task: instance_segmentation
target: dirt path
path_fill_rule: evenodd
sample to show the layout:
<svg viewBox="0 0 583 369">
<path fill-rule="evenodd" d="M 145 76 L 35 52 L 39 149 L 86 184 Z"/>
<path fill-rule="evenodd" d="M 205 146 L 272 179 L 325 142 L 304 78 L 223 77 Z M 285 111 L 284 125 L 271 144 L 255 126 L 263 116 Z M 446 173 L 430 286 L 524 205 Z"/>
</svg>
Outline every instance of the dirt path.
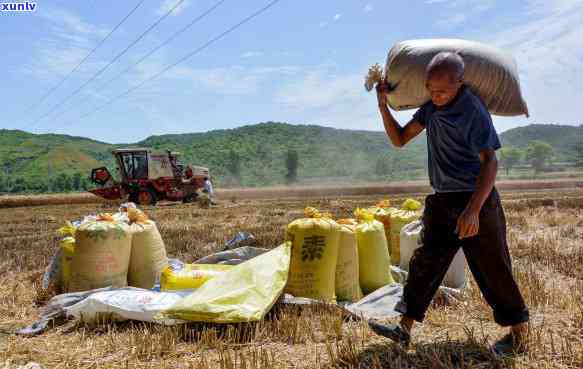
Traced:
<svg viewBox="0 0 583 369">
<path fill-rule="evenodd" d="M 432 191 L 427 182 L 418 181 L 414 182 L 397 182 L 389 184 L 375 184 L 348 186 L 286 186 L 254 188 L 217 189 L 217 198 L 224 200 L 267 199 L 290 198 L 312 198 L 344 196 L 391 195 L 401 194 L 428 193 Z M 105 203 L 109 202 L 89 193 L 75 193 L 70 194 L 22 195 L 12 195 L 0 196 L 0 208 L 6 208 L 48 205 Z M 502 181 L 497 183 L 497 187 L 502 191 L 517 191 L 555 189 L 583 188 L 583 180 L 570 180 L 515 181 Z"/>
</svg>

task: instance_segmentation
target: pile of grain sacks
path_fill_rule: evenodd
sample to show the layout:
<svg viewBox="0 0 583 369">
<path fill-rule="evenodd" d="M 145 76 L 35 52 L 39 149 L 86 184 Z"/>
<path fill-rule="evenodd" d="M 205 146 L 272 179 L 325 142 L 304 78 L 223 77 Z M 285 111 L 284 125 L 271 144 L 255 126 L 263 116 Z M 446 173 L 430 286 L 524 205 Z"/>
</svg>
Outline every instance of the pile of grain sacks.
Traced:
<svg viewBox="0 0 583 369">
<path fill-rule="evenodd" d="M 164 243 L 155 222 L 151 220 L 142 212 L 134 207 L 121 207 L 120 212 L 113 214 L 102 214 L 95 216 L 90 216 L 75 224 L 69 223 L 58 232 L 63 236 L 61 243 L 61 277 L 63 289 L 68 292 L 82 291 L 111 286 L 116 287 L 130 286 L 149 289 L 153 287 L 160 277 L 162 270 L 167 266 L 167 257 Z"/>
<path fill-rule="evenodd" d="M 285 291 L 297 297 L 303 297 L 330 302 L 343 301 L 356 301 L 382 287 L 394 282 L 391 272 L 391 265 L 407 270 L 412 253 L 421 245 L 421 226 L 422 204 L 412 199 L 407 199 L 399 208 L 392 207 L 388 200 L 382 201 L 373 207 L 355 210 L 355 219 L 344 219 L 334 220 L 330 214 L 322 213 L 313 208 L 306 208 L 304 217 L 291 222 L 287 227 L 286 240 L 292 242 L 292 250 L 289 279 Z M 451 287 L 460 287 L 460 278 L 465 281 L 463 253 L 456 257 L 444 282 Z"/>
</svg>

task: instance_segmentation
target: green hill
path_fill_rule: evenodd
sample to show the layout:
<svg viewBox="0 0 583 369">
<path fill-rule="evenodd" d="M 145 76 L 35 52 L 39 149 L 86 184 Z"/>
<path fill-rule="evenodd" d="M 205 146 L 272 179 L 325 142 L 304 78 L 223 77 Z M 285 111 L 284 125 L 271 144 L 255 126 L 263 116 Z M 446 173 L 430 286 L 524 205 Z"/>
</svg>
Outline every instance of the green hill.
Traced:
<svg viewBox="0 0 583 369">
<path fill-rule="evenodd" d="M 501 139 L 504 145 L 514 146 L 520 148 L 526 148 L 529 142 L 535 140 L 542 140 L 552 145 L 556 155 L 556 159 L 567 161 L 574 160 L 576 145 L 583 145 L 583 125 L 577 126 L 572 126 L 548 124 L 539 124 L 511 129 L 505 132 L 501 135 Z"/>
<path fill-rule="evenodd" d="M 404 149 L 396 149 L 391 146 L 384 132 L 342 130 L 312 125 L 297 125 L 269 122 L 227 130 L 218 130 L 202 133 L 153 136 L 139 142 L 122 146 L 143 146 L 158 150 L 173 150 L 182 152 L 184 162 L 209 167 L 217 186 L 234 185 L 253 186 L 284 184 L 287 171 L 285 163 L 288 150 L 296 150 L 299 159 L 298 178 L 302 183 L 339 184 L 378 180 L 386 181 L 416 178 L 425 174 L 426 158 L 426 144 L 423 136 L 416 139 Z M 0 192 L 35 192 L 83 189 L 88 186 L 87 177 L 92 168 L 103 165 L 113 168 L 111 150 L 118 146 L 85 138 L 51 134 L 37 135 L 17 130 L 0 130 Z M 526 147 L 531 140 L 544 140 L 552 145 L 558 158 L 564 161 L 574 160 L 574 145 L 583 143 L 583 126 L 531 125 L 512 129 L 500 135 L 504 145 Z M 240 169 L 240 176 L 233 175 L 235 161 Z"/>
</svg>

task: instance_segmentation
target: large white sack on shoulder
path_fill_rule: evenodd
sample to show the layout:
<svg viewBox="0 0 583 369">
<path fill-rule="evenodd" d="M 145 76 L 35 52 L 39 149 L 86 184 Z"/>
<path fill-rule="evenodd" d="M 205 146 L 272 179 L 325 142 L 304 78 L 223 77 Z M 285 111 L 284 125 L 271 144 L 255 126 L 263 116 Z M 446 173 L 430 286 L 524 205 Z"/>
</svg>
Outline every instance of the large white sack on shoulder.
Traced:
<svg viewBox="0 0 583 369">
<path fill-rule="evenodd" d="M 400 236 L 401 244 L 401 251 L 399 267 L 405 271 L 409 271 L 409 264 L 415 250 L 418 248 L 423 246 L 421 236 L 423 225 L 421 220 L 420 220 L 409 223 L 402 228 Z M 465 270 L 466 260 L 462 249 L 460 248 L 456 254 L 442 282 L 443 286 L 459 289 L 464 287 L 466 283 Z"/>
<path fill-rule="evenodd" d="M 158 322 L 153 318 L 156 314 L 169 308 L 186 296 L 192 291 L 160 292 L 130 287 L 94 293 L 87 298 L 72 306 L 65 308 L 67 316 L 81 319 L 86 322 L 93 322 L 101 315 L 112 315 L 115 320 L 133 320 L 149 322 Z M 166 324 L 170 323 L 166 321 L 158 323 Z M 172 323 L 179 323 L 179 321 L 175 321 Z"/>
<path fill-rule="evenodd" d="M 464 80 L 467 85 L 483 100 L 489 111 L 493 114 L 504 116 L 512 116 L 529 115 L 527 105 L 521 93 L 518 70 L 514 59 L 512 55 L 498 48 L 477 42 L 457 39 L 423 39 L 403 41 L 397 44 L 389 50 L 385 71 L 389 84 L 395 88 L 388 96 L 389 105 L 395 110 L 405 110 L 419 107 L 431 99 L 425 86 L 426 68 L 433 57 L 441 51 L 458 52 L 464 60 L 466 66 Z"/>
</svg>

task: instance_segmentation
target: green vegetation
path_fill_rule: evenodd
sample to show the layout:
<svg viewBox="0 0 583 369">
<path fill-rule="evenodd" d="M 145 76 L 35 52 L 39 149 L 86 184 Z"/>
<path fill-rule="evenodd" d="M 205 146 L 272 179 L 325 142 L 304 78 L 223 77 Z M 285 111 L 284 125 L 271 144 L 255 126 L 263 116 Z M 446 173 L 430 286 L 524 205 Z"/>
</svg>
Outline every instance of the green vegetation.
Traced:
<svg viewBox="0 0 583 369">
<path fill-rule="evenodd" d="M 287 151 L 286 159 L 286 163 L 287 171 L 286 180 L 287 184 L 291 184 L 297 182 L 297 175 L 299 164 L 299 158 L 298 154 L 296 150 L 291 149 Z"/>
<path fill-rule="evenodd" d="M 510 170 L 518 164 L 520 163 L 524 156 L 524 152 L 520 149 L 509 146 L 504 146 L 498 154 L 498 158 L 502 167 L 505 168 L 507 177 L 510 173 Z"/>
<path fill-rule="evenodd" d="M 91 186 L 88 177 L 92 168 L 105 165 L 115 174 L 111 150 L 117 147 L 145 146 L 157 151 L 171 150 L 181 152 L 185 163 L 209 167 L 216 186 L 260 186 L 290 183 L 347 185 L 358 182 L 377 181 L 387 182 L 423 178 L 426 174 L 426 143 L 423 134 L 404 148 L 398 149 L 391 146 L 384 132 L 340 130 L 312 125 L 297 125 L 269 122 L 227 130 L 219 130 L 202 133 L 153 136 L 131 145 L 113 145 L 84 138 L 53 134 L 37 135 L 15 130 L 0 130 L 0 192 L 56 192 L 84 190 Z M 531 125 L 510 130 L 500 135 L 505 147 L 499 154 L 501 165 L 507 175 L 532 178 L 534 167 L 539 177 L 541 171 L 557 170 L 583 162 L 583 126 Z M 550 144 L 552 154 L 539 143 L 532 143 L 537 140 Z"/>
<path fill-rule="evenodd" d="M 549 144 L 543 141 L 535 140 L 530 142 L 526 150 L 526 155 L 531 164 L 536 174 L 544 170 L 545 163 L 551 159 L 553 155 L 553 147 Z"/>
</svg>

